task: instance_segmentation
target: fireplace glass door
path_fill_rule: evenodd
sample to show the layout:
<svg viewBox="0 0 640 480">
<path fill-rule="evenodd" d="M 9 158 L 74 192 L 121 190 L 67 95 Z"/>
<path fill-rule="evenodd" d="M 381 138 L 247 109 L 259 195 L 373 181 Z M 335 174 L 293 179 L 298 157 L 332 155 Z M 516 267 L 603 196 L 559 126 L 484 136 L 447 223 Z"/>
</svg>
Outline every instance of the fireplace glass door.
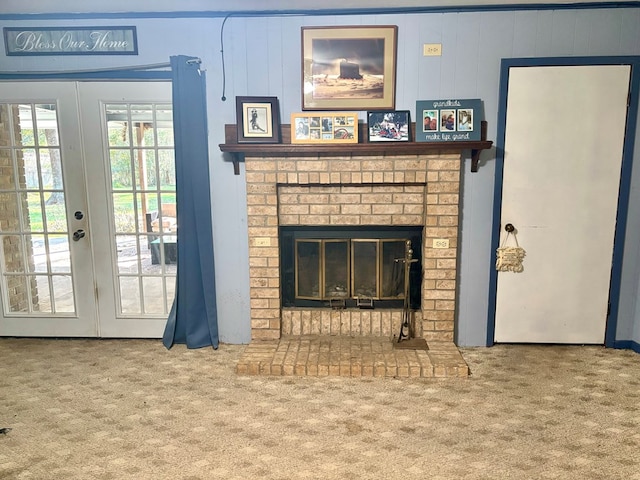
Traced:
<svg viewBox="0 0 640 480">
<path fill-rule="evenodd" d="M 351 240 L 335 239 L 301 239 L 295 241 L 295 271 L 296 299 L 326 300 L 351 298 L 355 299 L 404 299 L 405 257 L 405 246 L 408 239 L 355 239 Z"/>
</svg>

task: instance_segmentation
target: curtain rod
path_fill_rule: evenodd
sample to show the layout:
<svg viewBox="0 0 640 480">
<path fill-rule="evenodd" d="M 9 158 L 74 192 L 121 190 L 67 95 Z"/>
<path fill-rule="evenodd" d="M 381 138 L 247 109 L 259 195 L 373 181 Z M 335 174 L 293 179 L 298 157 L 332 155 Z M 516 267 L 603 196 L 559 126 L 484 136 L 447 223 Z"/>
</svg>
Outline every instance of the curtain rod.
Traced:
<svg viewBox="0 0 640 480">
<path fill-rule="evenodd" d="M 170 68 L 172 64 L 168 63 L 163 63 L 144 65 L 138 65 L 115 67 L 111 67 L 95 69 L 77 70 L 51 71 L 23 71 L 1 72 L 0 73 L 7 73 L 13 75 L 70 75 L 81 74 L 102 73 L 122 71 L 141 70 L 151 70 L 165 68 Z M 194 59 L 192 60 L 188 60 L 187 63 L 200 62 L 200 59 Z"/>
</svg>

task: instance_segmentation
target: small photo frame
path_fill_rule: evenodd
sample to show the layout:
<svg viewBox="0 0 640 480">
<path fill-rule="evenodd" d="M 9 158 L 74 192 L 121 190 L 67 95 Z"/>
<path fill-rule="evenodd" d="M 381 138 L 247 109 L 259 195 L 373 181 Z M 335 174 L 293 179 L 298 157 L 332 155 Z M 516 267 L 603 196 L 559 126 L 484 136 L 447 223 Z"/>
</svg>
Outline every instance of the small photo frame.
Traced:
<svg viewBox="0 0 640 480">
<path fill-rule="evenodd" d="M 411 141 L 411 132 L 410 113 L 407 109 L 402 111 L 376 111 L 367 113 L 368 137 L 368 142 Z"/>
<path fill-rule="evenodd" d="M 237 139 L 238 143 L 281 143 L 280 123 L 279 106 L 277 97 L 252 97 L 245 96 L 236 98 L 237 132 Z"/>
<path fill-rule="evenodd" d="M 456 110 L 441 110 L 440 114 L 441 118 L 440 123 L 440 130 L 444 132 L 452 132 L 456 131 Z"/>
<path fill-rule="evenodd" d="M 466 108 L 464 109 L 458 109 L 457 114 L 457 131 L 473 131 L 473 117 L 474 113 L 472 108 Z"/>
<path fill-rule="evenodd" d="M 435 132 L 439 131 L 440 118 L 439 110 L 422 110 L 422 132 Z"/>
<path fill-rule="evenodd" d="M 358 112 L 310 112 L 308 113 L 291 113 L 291 144 L 297 144 L 332 143 L 358 143 Z"/>
</svg>

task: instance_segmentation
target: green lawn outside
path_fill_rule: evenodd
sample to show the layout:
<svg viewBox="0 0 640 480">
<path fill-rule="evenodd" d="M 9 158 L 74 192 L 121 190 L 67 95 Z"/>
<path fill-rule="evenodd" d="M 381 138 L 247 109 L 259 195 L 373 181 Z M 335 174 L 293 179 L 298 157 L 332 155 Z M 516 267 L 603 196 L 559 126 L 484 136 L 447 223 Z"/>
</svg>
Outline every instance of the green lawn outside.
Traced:
<svg viewBox="0 0 640 480">
<path fill-rule="evenodd" d="M 134 224 L 133 219 L 133 199 L 134 197 L 132 193 L 118 193 L 114 195 L 113 203 L 113 207 L 117 223 L 124 222 Z M 67 231 L 67 222 L 64 204 L 54 204 L 52 205 L 45 205 L 48 223 L 48 231 Z M 30 229 L 33 232 L 44 232 L 43 216 L 38 193 L 28 195 L 28 202 Z M 148 212 L 157 210 L 158 200 L 158 195 L 154 193 L 149 193 L 147 197 L 147 208 Z M 163 203 L 176 203 L 176 198 L 175 191 L 163 191 L 160 192 Z M 117 225 L 117 231 L 123 231 L 120 225 Z M 174 186 L 166 186 L 162 188 L 174 188 Z"/>
</svg>

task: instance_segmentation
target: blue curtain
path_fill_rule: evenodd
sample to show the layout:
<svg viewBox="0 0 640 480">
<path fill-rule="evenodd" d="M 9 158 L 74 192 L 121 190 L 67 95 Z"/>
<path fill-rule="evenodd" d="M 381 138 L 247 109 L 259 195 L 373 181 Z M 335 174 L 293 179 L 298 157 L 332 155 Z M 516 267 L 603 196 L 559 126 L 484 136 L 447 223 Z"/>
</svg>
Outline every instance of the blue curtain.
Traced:
<svg viewBox="0 0 640 480">
<path fill-rule="evenodd" d="M 162 342 L 168 349 L 176 343 L 185 344 L 189 348 L 199 348 L 209 346 L 218 349 L 218 337 L 211 211 L 205 82 L 205 73 L 199 70 L 200 59 L 184 56 L 172 56 L 171 61 L 173 88 L 173 114 L 175 147 L 178 232 L 177 233 L 177 277 L 174 302 L 169 315 Z"/>
</svg>

